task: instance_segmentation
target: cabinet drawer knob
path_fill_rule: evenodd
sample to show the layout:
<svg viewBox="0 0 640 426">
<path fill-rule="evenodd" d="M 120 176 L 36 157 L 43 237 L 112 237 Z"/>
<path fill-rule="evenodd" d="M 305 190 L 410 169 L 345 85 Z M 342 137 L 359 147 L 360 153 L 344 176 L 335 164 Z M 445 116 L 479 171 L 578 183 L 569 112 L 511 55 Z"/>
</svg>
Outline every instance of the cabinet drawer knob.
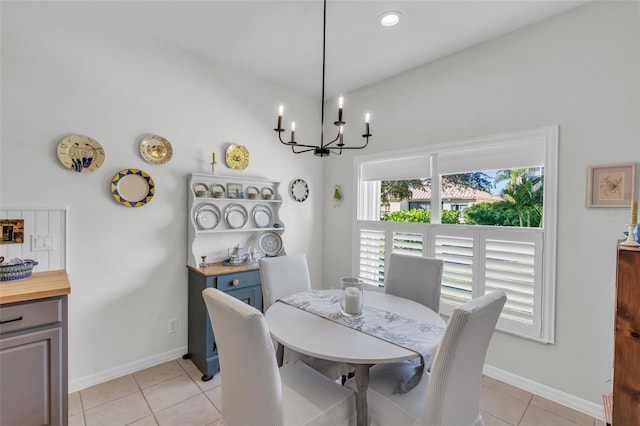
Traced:
<svg viewBox="0 0 640 426">
<path fill-rule="evenodd" d="M 231 284 L 233 285 L 231 286 L 235 286 L 239 284 L 239 280 L 238 279 L 234 279 Z"/>
</svg>

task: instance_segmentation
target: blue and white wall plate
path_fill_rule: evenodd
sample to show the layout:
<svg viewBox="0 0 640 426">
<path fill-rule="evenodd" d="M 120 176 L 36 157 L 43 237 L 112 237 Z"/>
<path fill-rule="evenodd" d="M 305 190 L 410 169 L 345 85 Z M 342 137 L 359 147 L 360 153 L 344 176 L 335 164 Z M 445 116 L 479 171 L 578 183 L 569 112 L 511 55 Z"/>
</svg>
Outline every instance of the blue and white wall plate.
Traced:
<svg viewBox="0 0 640 426">
<path fill-rule="evenodd" d="M 290 189 L 290 194 L 294 200 L 300 202 L 304 202 L 308 198 L 309 194 L 309 188 L 306 182 L 302 179 L 297 179 L 292 182 Z"/>
</svg>

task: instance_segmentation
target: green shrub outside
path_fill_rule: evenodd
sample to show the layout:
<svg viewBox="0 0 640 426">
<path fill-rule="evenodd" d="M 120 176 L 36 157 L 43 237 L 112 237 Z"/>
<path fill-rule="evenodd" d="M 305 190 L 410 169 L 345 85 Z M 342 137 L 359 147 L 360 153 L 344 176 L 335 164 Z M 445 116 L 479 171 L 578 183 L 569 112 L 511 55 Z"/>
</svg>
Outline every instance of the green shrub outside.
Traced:
<svg viewBox="0 0 640 426">
<path fill-rule="evenodd" d="M 431 209 L 412 209 L 410 210 L 402 210 L 389 213 L 383 213 L 381 220 L 383 221 L 396 222 L 406 222 L 429 223 L 431 222 Z M 443 210 L 441 213 L 441 217 L 442 223 L 451 224 L 455 224 L 459 223 L 459 212 L 455 210 Z"/>
<path fill-rule="evenodd" d="M 495 203 L 481 202 L 468 207 L 463 210 L 464 224 L 475 225 L 510 226 L 519 227 L 519 218 L 517 212 L 512 210 L 507 209 L 500 203 Z M 381 221 L 398 222 L 431 223 L 431 209 L 412 209 L 410 210 L 402 210 L 389 213 L 382 213 Z M 459 211 L 455 210 L 441 210 L 441 223 L 446 224 L 459 224 Z"/>
<path fill-rule="evenodd" d="M 510 226 L 519 227 L 519 217 L 516 211 L 507 209 L 500 203 L 481 202 L 468 207 L 463 210 L 463 216 L 465 224 L 476 225 Z"/>
</svg>

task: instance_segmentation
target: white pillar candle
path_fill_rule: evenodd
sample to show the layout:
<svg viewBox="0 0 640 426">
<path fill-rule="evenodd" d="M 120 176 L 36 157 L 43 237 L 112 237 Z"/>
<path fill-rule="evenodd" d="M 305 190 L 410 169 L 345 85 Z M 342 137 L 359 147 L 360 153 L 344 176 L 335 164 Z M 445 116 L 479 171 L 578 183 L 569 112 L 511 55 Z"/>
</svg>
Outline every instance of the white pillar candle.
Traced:
<svg viewBox="0 0 640 426">
<path fill-rule="evenodd" d="M 347 287 L 345 290 L 345 311 L 347 314 L 356 315 L 361 312 L 362 298 L 361 292 L 358 288 L 354 287 Z"/>
</svg>

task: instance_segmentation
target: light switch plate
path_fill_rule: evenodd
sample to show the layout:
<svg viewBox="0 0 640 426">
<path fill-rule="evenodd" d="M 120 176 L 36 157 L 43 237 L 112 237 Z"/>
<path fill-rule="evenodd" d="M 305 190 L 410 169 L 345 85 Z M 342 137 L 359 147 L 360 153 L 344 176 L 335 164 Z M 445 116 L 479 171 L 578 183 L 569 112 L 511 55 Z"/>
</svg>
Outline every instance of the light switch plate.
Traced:
<svg viewBox="0 0 640 426">
<path fill-rule="evenodd" d="M 31 234 L 31 251 L 35 252 L 42 251 L 53 251 L 55 247 L 55 234 Z"/>
</svg>

